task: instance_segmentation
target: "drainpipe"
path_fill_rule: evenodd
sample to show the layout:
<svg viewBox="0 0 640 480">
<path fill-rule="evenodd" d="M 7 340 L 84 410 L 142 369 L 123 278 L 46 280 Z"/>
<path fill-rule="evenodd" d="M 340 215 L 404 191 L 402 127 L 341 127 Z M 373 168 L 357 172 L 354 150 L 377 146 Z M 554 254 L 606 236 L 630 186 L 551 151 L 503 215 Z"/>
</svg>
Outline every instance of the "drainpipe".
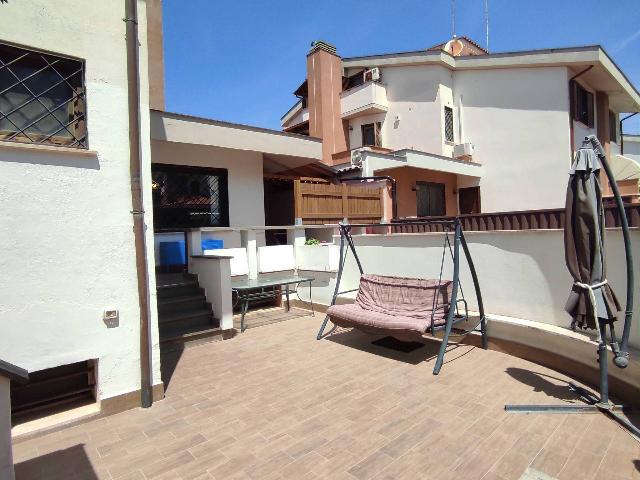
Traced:
<svg viewBox="0 0 640 480">
<path fill-rule="evenodd" d="M 360 177 L 340 179 L 340 182 L 354 181 L 358 181 L 360 182 L 370 180 L 376 181 L 383 180 L 388 180 L 391 184 L 392 208 L 392 214 L 394 219 L 398 218 L 397 211 L 397 192 L 396 181 L 394 177 L 388 176 L 370 176 L 368 177 Z"/>
<path fill-rule="evenodd" d="M 575 151 L 574 142 L 574 120 L 573 116 L 574 108 L 573 92 L 572 85 L 575 79 L 592 69 L 594 65 L 591 65 L 578 73 L 569 79 L 569 112 L 570 134 L 571 160 L 572 162 Z"/>
<path fill-rule="evenodd" d="M 624 155 L 624 149 L 623 128 L 623 122 L 628 119 L 638 114 L 638 112 L 635 112 L 623 118 L 619 121 L 620 142 L 620 149 L 621 155 Z"/>
<path fill-rule="evenodd" d="M 125 11 L 127 62 L 129 119 L 129 133 L 130 169 L 133 225 L 136 260 L 140 321 L 139 333 L 140 347 L 141 406 L 148 409 L 153 403 L 152 387 L 151 344 L 150 328 L 151 320 L 150 308 L 147 249 L 145 236 L 146 230 L 141 176 L 142 168 L 141 140 L 140 84 L 139 71 L 140 67 L 139 50 L 137 0 L 125 0 Z"/>
</svg>

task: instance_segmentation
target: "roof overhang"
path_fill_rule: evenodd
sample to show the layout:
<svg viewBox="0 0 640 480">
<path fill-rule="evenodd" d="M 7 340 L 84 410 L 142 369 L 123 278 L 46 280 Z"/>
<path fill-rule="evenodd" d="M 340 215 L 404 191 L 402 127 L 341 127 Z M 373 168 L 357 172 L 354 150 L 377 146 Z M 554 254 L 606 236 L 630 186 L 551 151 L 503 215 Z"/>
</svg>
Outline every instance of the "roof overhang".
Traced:
<svg viewBox="0 0 640 480">
<path fill-rule="evenodd" d="M 265 170 L 271 173 L 287 170 L 316 162 L 322 158 L 322 140 L 311 137 L 244 125 L 155 110 L 151 110 L 151 139 L 155 140 L 178 143 L 209 146 L 262 153 L 265 165 Z"/>
<path fill-rule="evenodd" d="M 345 58 L 342 62 L 344 68 L 365 68 L 373 65 L 381 67 L 388 66 L 419 65 L 438 64 L 453 70 L 469 70 L 478 69 L 564 66 L 576 73 L 589 66 L 594 67 L 581 77 L 597 90 L 609 93 L 611 107 L 618 112 L 633 112 L 640 111 L 640 94 L 620 69 L 600 46 L 586 46 L 571 48 L 538 50 L 455 57 L 443 51 L 419 51 L 361 57 Z"/>
<path fill-rule="evenodd" d="M 419 151 L 406 149 L 394 152 L 390 154 L 368 151 L 362 151 L 362 176 L 372 176 L 377 172 L 381 172 L 392 169 L 408 167 L 417 168 L 432 171 L 442 172 L 465 176 L 473 178 L 481 178 L 483 171 L 482 165 L 478 163 L 453 159 L 449 157 L 442 156 Z"/>
</svg>

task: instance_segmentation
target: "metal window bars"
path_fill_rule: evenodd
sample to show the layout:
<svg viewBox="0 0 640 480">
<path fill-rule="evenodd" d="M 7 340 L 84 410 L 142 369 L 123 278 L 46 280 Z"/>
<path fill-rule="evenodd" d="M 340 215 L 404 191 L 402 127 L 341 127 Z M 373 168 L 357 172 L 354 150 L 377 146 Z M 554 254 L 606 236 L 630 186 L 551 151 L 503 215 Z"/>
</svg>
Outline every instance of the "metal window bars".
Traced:
<svg viewBox="0 0 640 480">
<path fill-rule="evenodd" d="M 85 105 L 86 101 L 86 92 L 84 82 L 84 61 L 67 58 L 0 43 L 0 139 L 8 141 L 79 148 L 88 148 Z"/>
<path fill-rule="evenodd" d="M 449 107 L 445 106 L 444 108 L 445 120 L 445 140 L 449 142 L 454 142 L 454 136 L 453 113 L 453 109 Z"/>
<path fill-rule="evenodd" d="M 152 183 L 154 218 L 154 228 L 159 229 L 191 228 L 204 227 L 221 227 L 228 226 L 228 210 L 227 171 L 223 169 L 214 169 L 169 165 L 153 164 L 152 169 Z"/>
</svg>

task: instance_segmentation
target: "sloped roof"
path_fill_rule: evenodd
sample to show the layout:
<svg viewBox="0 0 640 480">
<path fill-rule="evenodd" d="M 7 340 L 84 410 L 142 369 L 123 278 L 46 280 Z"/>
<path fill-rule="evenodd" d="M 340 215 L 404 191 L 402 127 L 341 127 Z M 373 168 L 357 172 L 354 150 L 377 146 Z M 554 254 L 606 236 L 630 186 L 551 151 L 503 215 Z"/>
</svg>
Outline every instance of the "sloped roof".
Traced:
<svg viewBox="0 0 640 480">
<path fill-rule="evenodd" d="M 463 41 L 468 43 L 480 50 L 486 54 L 490 53 L 484 48 L 470 38 L 466 36 L 461 36 L 459 37 L 455 37 L 455 39 Z M 427 51 L 434 51 L 443 50 L 446 45 L 451 39 L 441 43 L 433 46 L 427 49 Z"/>
</svg>

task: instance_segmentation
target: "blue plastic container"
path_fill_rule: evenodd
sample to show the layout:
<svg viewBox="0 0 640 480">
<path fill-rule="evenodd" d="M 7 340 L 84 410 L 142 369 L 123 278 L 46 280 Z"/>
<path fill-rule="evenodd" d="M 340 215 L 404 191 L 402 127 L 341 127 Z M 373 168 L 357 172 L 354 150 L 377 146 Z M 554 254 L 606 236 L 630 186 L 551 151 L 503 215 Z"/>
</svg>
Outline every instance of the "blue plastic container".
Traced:
<svg viewBox="0 0 640 480">
<path fill-rule="evenodd" d="M 161 242 L 159 246 L 160 260 L 160 265 L 165 266 L 182 265 L 186 265 L 185 246 L 185 241 L 171 241 L 169 242 Z"/>
<path fill-rule="evenodd" d="M 224 248 L 224 244 L 223 240 L 219 239 L 204 239 L 206 240 L 202 240 L 201 244 L 202 246 L 202 250 L 209 250 L 222 249 Z"/>
</svg>

